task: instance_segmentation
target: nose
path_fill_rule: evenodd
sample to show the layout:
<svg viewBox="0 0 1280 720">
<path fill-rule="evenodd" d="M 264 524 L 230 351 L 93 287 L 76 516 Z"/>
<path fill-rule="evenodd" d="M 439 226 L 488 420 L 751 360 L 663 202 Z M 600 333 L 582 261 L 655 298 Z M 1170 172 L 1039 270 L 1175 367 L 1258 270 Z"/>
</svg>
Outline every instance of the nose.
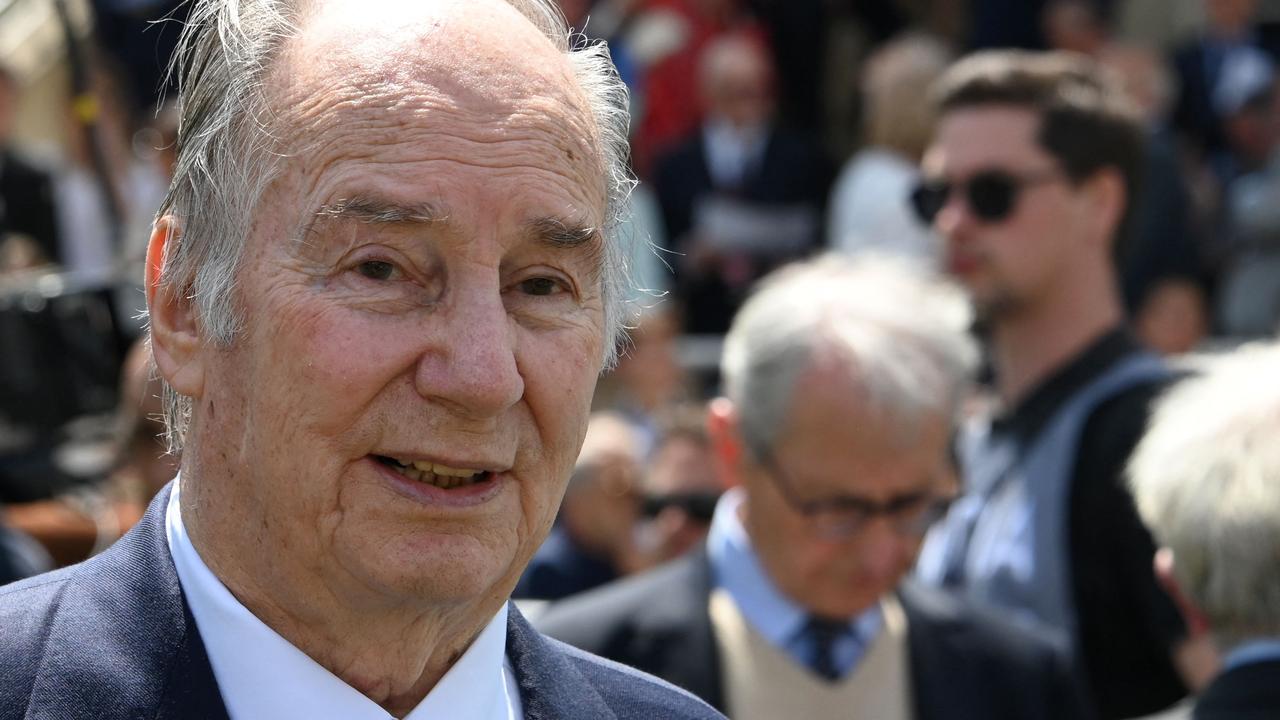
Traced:
<svg viewBox="0 0 1280 720">
<path fill-rule="evenodd" d="M 448 408 L 460 416 L 473 419 L 487 419 L 495 417 L 518 402 L 524 395 L 524 382 L 516 359 L 517 329 L 507 314 L 496 281 L 460 290 L 427 320 L 434 325 L 431 346 L 419 359 L 415 375 L 415 386 L 421 396 Z"/>
<path fill-rule="evenodd" d="M 962 193 L 954 190 L 948 194 L 945 202 L 934 218 L 934 229 L 945 238 L 952 239 L 973 221 L 967 203 L 962 197 Z"/>
<path fill-rule="evenodd" d="M 863 571 L 870 579 L 888 583 L 895 582 L 905 566 L 904 559 L 910 553 L 909 542 L 884 518 L 878 518 L 863 528 L 859 549 Z"/>
</svg>

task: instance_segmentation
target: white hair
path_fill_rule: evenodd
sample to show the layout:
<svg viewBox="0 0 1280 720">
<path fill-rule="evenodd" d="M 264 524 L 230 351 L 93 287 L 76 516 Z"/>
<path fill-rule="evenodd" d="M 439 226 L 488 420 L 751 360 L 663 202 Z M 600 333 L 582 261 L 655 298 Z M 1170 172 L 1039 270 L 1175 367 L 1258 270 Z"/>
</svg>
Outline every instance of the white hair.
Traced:
<svg viewBox="0 0 1280 720">
<path fill-rule="evenodd" d="M 231 298 L 239 263 L 254 211 L 264 191 L 279 171 L 276 129 L 263 85 L 284 44 L 298 34 L 300 15 L 311 3 L 306 0 L 193 0 L 171 71 L 177 78 L 180 97 L 180 121 L 176 172 L 158 215 L 177 218 L 182 232 L 167 243 L 161 282 L 192 299 L 200 320 L 213 343 L 230 344 L 242 324 Z M 606 197 L 602 285 L 605 321 L 604 366 L 613 365 L 623 328 L 628 254 L 614 231 L 634 181 L 629 168 L 628 94 L 603 43 L 590 43 L 570 29 L 554 0 L 505 0 L 533 23 L 566 57 L 594 121 L 602 182 Z M 190 418 L 191 401 L 165 386 L 165 421 L 171 450 L 181 447 Z"/>
<path fill-rule="evenodd" d="M 922 267 L 901 259 L 865 254 L 853 259 L 833 255 L 788 266 L 767 277 L 735 317 L 725 342 L 721 368 L 726 393 L 737 409 L 744 442 L 757 456 L 769 450 L 784 426 L 797 378 L 813 364 L 816 352 L 836 351 L 875 407 L 910 431 L 926 418 L 939 415 L 955 417 L 977 363 L 977 346 L 967 332 L 972 314 L 961 289 Z"/>
<path fill-rule="evenodd" d="M 1207 360 L 1205 374 L 1182 381 L 1159 401 L 1147 432 L 1136 449 L 1129 466 L 1130 483 L 1140 513 L 1159 543 L 1173 552 L 1175 577 L 1190 600 L 1205 614 L 1219 647 L 1224 651 L 1250 637 L 1280 636 L 1280 441 L 1280 343 L 1249 345 L 1229 354 Z"/>
</svg>

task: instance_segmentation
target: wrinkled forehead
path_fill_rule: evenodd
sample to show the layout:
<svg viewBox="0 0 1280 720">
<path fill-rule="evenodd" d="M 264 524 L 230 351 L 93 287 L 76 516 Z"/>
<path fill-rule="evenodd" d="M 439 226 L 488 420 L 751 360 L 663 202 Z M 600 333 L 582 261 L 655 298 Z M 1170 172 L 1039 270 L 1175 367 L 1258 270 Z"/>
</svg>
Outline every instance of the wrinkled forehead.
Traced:
<svg viewBox="0 0 1280 720">
<path fill-rule="evenodd" d="M 298 35 L 286 45 L 268 86 L 285 125 L 302 117 L 309 124 L 300 135 L 302 140 L 327 116 L 346 117 L 335 111 L 381 113 L 388 118 L 429 120 L 429 112 L 445 110 L 456 117 L 465 117 L 479 127 L 508 128 L 513 125 L 547 131 L 569 158 L 586 162 L 595 176 L 601 173 L 599 134 L 585 96 L 576 81 L 566 55 L 519 11 L 502 0 L 336 0 L 316 3 L 300 18 Z"/>
<path fill-rule="evenodd" d="M 523 95 L 529 91 L 529 83 L 538 81 L 549 86 L 573 85 L 567 61 L 551 41 L 512 5 L 499 0 L 329 0 L 315 3 L 299 17 L 299 34 L 290 44 L 290 53 L 307 64 L 302 70 L 336 76 L 372 71 L 382 73 L 387 81 L 432 80 L 452 89 L 483 83 L 501 91 Z"/>
</svg>

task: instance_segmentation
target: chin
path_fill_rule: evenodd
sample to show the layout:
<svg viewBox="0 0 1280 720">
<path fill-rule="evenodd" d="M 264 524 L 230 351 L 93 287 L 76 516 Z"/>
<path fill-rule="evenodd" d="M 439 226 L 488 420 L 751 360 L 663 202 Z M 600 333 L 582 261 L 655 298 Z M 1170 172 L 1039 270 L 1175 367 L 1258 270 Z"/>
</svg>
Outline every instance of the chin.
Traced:
<svg viewBox="0 0 1280 720">
<path fill-rule="evenodd" d="M 879 601 L 882 595 L 878 594 L 872 595 L 861 593 L 851 596 L 848 592 L 836 597 L 829 598 L 830 602 L 820 602 L 807 605 L 810 611 L 824 617 L 836 619 L 848 619 L 859 615 Z"/>
<path fill-rule="evenodd" d="M 494 594 L 494 589 L 505 581 L 510 573 L 512 557 L 501 557 L 474 537 L 447 535 L 427 538 L 414 538 L 395 547 L 390 543 L 384 544 L 379 552 L 361 553 L 354 559 L 361 566 L 357 574 L 386 595 L 425 605 L 471 603 Z M 380 557 L 379 561 L 370 564 L 369 558 Z"/>
</svg>

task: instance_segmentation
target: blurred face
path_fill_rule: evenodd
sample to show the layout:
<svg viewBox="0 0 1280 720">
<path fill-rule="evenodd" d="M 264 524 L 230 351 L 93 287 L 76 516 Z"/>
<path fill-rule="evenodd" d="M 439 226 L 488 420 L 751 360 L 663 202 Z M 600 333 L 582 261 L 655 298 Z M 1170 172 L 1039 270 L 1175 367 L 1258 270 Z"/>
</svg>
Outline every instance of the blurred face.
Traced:
<svg viewBox="0 0 1280 720">
<path fill-rule="evenodd" d="M 1088 54 L 1096 51 L 1105 40 L 1105 35 L 1093 8 L 1089 3 L 1083 0 L 1059 0 L 1046 7 L 1042 20 L 1046 37 L 1050 48 Z"/>
<path fill-rule="evenodd" d="M 670 314 L 658 314 L 646 318 L 637 330 L 631 333 L 632 344 L 622 356 L 614 373 L 627 389 L 628 400 L 646 409 L 653 410 L 669 404 L 681 391 L 685 383 L 684 372 L 679 360 L 677 342 L 679 330 Z"/>
<path fill-rule="evenodd" d="M 1233 154 L 1244 170 L 1250 171 L 1260 169 L 1267 164 L 1280 139 L 1280 86 L 1276 86 L 1263 96 L 1256 99 L 1237 112 L 1224 118 L 1223 127 Z"/>
<path fill-rule="evenodd" d="M 1210 27 L 1224 33 L 1235 34 L 1243 31 L 1252 20 L 1256 9 L 1256 0 L 1204 0 L 1206 15 Z"/>
<path fill-rule="evenodd" d="M 674 435 L 660 445 L 651 458 L 644 479 L 644 491 L 649 518 L 642 527 L 641 539 L 649 544 L 658 560 L 666 560 L 682 555 L 703 539 L 707 533 L 715 501 L 722 490 L 709 445 L 686 436 Z"/>
<path fill-rule="evenodd" d="M 559 55 L 502 3 L 472 3 L 369 32 L 373 41 L 350 29 L 372 23 L 365 9 L 326 8 L 288 52 L 278 100 L 297 141 L 258 208 L 237 281 L 243 329 L 228 349 L 206 348 L 204 394 L 196 399 L 192 446 L 223 478 L 204 493 L 238 513 L 236 525 L 212 533 L 251 533 L 256 544 L 278 553 L 272 573 L 317 575 L 333 588 L 355 588 L 391 602 L 446 603 L 505 597 L 552 522 L 583 435 L 603 347 L 600 246 L 604 199 L 583 104 Z"/>
<path fill-rule="evenodd" d="M 566 496 L 561 512 L 562 519 L 568 526 L 575 540 L 592 550 L 616 557 L 628 550 L 640 512 L 638 488 L 639 465 L 629 453 L 619 453 L 600 458 L 593 477 L 585 487 L 573 490 Z"/>
<path fill-rule="evenodd" d="M 1015 312 L 1060 287 L 1081 258 L 1081 239 L 1096 233 L 1089 215 L 1094 210 L 1083 194 L 1072 186 L 1053 157 L 1040 146 L 1036 138 L 1041 122 L 1033 111 L 1011 106 L 992 105 L 954 110 L 941 117 L 934 142 L 922 162 L 925 178 L 950 184 L 953 188 L 933 223 L 946 242 L 945 262 L 946 270 L 968 289 L 980 313 L 991 318 Z M 993 219 L 981 217 L 965 196 L 969 182 L 994 172 L 1013 180 L 1012 202 L 1001 217 Z"/>
<path fill-rule="evenodd" d="M 1194 350 L 1208 332 L 1208 321 L 1204 293 L 1198 286 L 1189 281 L 1175 279 L 1162 282 L 1150 291 L 1134 319 L 1135 332 L 1141 341 L 1149 347 L 1165 355 L 1180 355 Z"/>
<path fill-rule="evenodd" d="M 709 446 L 689 437 L 676 435 L 670 438 L 657 449 L 650 461 L 644 482 L 646 494 L 658 496 L 700 492 L 716 492 L 720 490 Z"/>
<path fill-rule="evenodd" d="M 722 55 L 707 80 L 705 89 L 709 115 L 722 119 L 735 127 L 753 129 L 764 125 L 769 119 L 773 111 L 773 101 L 771 71 L 767 60 L 759 51 L 744 44 L 742 47 Z"/>
<path fill-rule="evenodd" d="M 904 435 L 880 413 L 867 408 L 863 392 L 839 372 L 810 372 L 802 376 L 797 386 L 786 425 L 775 446 L 772 458 L 796 497 L 806 501 L 848 496 L 884 505 L 906 497 L 937 497 L 947 481 L 949 424 L 940 418 L 931 418 L 915 433 Z M 778 473 L 749 458 L 743 461 L 742 480 L 747 493 L 745 524 L 766 571 L 783 592 L 810 611 L 834 618 L 851 617 L 863 611 L 896 586 L 915 561 L 921 536 L 900 531 L 889 517 L 877 515 L 843 538 L 833 538 L 818 530 L 811 518 L 799 512 L 780 490 Z"/>
</svg>

